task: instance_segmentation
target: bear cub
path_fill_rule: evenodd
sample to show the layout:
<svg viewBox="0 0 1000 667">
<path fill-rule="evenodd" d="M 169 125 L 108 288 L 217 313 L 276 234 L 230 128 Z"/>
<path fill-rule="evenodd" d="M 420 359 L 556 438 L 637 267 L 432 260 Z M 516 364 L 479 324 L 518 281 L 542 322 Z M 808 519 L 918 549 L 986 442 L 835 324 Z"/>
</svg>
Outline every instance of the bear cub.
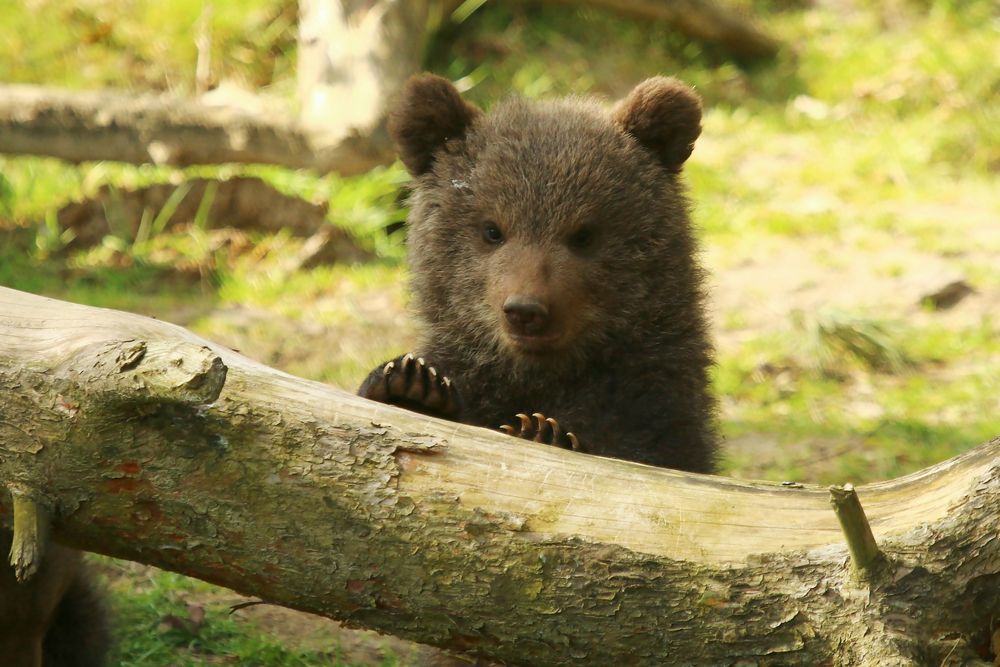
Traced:
<svg viewBox="0 0 1000 667">
<path fill-rule="evenodd" d="M 509 99 L 487 114 L 464 100 L 449 81 L 426 73 L 409 79 L 388 126 L 413 180 L 408 245 L 415 308 L 423 326 L 419 352 L 399 357 L 374 369 L 358 391 L 362 396 L 461 422 L 500 429 L 511 435 L 595 454 L 695 472 L 712 472 L 715 458 L 714 403 L 707 382 L 713 352 L 707 334 L 703 280 L 680 171 L 700 133 L 701 100 L 681 82 L 663 76 L 644 81 L 609 113 L 595 102 L 579 98 L 542 102 Z"/>
</svg>

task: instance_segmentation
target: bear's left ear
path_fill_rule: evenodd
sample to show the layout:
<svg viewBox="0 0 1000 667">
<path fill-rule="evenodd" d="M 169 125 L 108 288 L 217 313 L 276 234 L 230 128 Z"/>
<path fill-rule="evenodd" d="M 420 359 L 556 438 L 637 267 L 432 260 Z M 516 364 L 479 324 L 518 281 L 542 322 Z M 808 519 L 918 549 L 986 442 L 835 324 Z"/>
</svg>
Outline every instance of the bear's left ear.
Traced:
<svg viewBox="0 0 1000 667">
<path fill-rule="evenodd" d="M 694 143 L 701 131 L 702 104 L 699 97 L 688 87 L 676 79 L 664 77 L 655 77 L 646 80 L 635 87 L 627 97 L 617 105 L 613 113 L 613 120 L 622 130 L 635 138 L 640 144 L 653 153 L 663 166 L 673 172 L 679 172 L 692 151 Z"/>
<path fill-rule="evenodd" d="M 411 175 L 418 176 L 428 171 L 433 165 L 435 154 L 450 139 L 463 137 L 471 124 L 483 114 L 479 108 L 463 99 L 458 91 L 447 79 L 431 74 L 413 75 L 405 84 L 399 99 L 388 120 L 388 129 L 397 146 L 400 156 Z"/>
</svg>

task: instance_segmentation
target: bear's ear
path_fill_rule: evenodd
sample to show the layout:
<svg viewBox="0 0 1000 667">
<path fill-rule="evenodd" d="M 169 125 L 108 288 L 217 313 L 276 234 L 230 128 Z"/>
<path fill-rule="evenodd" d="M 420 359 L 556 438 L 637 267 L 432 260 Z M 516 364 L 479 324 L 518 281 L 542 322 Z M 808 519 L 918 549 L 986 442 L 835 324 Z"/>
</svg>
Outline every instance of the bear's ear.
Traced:
<svg viewBox="0 0 1000 667">
<path fill-rule="evenodd" d="M 427 172 L 433 164 L 435 152 L 449 139 L 462 137 L 472 122 L 483 113 L 478 107 L 463 100 L 458 91 L 448 80 L 432 74 L 419 74 L 411 77 L 405 85 L 398 101 L 388 120 L 388 129 L 397 146 L 401 158 L 410 173 L 416 177 Z"/>
<path fill-rule="evenodd" d="M 701 131 L 702 106 L 699 97 L 688 87 L 676 79 L 664 77 L 655 77 L 646 80 L 635 87 L 629 95 L 617 105 L 613 113 L 613 120 L 622 130 L 632 136 L 647 149 L 670 171 L 679 172 L 692 151 L 694 143 Z"/>
</svg>

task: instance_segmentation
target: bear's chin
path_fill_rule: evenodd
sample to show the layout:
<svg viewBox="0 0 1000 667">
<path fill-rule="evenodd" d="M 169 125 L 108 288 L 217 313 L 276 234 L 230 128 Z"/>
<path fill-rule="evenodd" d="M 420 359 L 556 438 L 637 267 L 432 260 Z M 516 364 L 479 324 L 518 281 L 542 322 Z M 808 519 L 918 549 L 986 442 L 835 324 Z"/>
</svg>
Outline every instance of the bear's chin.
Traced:
<svg viewBox="0 0 1000 667">
<path fill-rule="evenodd" d="M 531 357 L 558 354 L 562 347 L 562 338 L 561 334 L 531 335 L 525 335 L 506 333 L 504 338 L 507 348 L 514 353 Z"/>
</svg>

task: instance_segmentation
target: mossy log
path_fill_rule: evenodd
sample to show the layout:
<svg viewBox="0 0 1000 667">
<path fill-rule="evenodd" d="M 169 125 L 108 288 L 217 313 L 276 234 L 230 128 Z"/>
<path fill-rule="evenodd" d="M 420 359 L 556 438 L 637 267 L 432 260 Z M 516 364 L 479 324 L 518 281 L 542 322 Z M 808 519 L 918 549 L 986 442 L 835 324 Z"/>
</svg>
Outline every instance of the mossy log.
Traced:
<svg viewBox="0 0 1000 667">
<path fill-rule="evenodd" d="M 276 371 L 162 321 L 115 311 L 75 305 L 0 287 L 0 477 L 11 492 L 47 510 L 53 539 L 65 545 L 167 568 L 273 602 L 407 638 L 520 665 L 902 665 L 953 664 L 986 656 L 1000 607 L 1000 439 L 907 478 L 857 488 L 838 491 L 846 526 L 867 517 L 878 553 L 855 568 L 827 489 L 699 476 L 565 451 L 372 403 L 328 386 Z M 11 521 L 11 495 L 2 494 L 0 510 Z"/>
</svg>

